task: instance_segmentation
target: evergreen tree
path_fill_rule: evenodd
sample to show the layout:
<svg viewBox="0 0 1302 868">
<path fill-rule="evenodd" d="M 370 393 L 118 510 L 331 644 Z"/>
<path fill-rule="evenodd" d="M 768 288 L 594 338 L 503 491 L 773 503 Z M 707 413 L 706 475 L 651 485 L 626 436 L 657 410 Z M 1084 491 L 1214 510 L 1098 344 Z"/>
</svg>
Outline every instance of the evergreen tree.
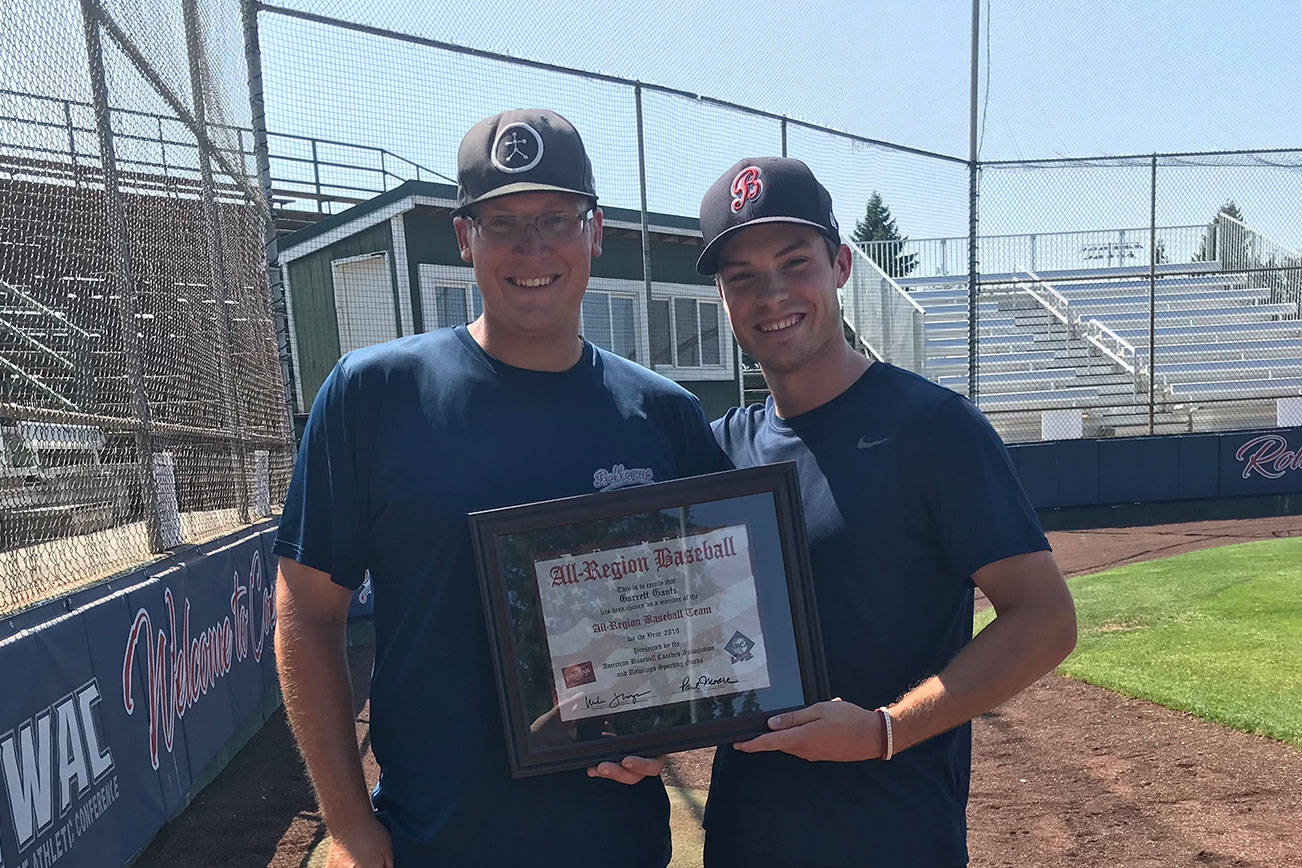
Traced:
<svg viewBox="0 0 1302 868">
<path fill-rule="evenodd" d="M 903 245 L 909 239 L 899 233 L 896 221 L 892 216 L 889 208 L 883 201 L 879 192 L 874 191 L 867 203 L 864 217 L 857 222 L 851 240 L 864 247 L 865 251 L 888 276 L 901 277 L 908 275 L 917 265 L 917 254 L 902 254 Z"/>
<path fill-rule="evenodd" d="M 1216 227 L 1222 215 L 1226 215 L 1242 223 L 1245 218 L 1232 198 L 1219 208 L 1216 216 L 1210 223 L 1199 250 L 1195 257 L 1195 261 L 1210 261 L 1217 258 L 1217 254 L 1214 244 L 1214 240 L 1216 236 Z M 1209 250 L 1209 239 L 1213 242 Z"/>
</svg>

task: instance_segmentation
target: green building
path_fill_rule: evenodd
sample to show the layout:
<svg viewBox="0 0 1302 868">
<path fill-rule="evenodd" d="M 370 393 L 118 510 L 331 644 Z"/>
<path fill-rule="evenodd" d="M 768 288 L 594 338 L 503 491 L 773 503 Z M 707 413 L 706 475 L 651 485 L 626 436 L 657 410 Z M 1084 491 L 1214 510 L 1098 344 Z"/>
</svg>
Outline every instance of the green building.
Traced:
<svg viewBox="0 0 1302 868">
<path fill-rule="evenodd" d="M 481 303 L 472 268 L 461 260 L 449 214 L 455 203 L 455 187 L 426 181 L 407 181 L 398 187 L 281 238 L 278 253 L 284 270 L 298 415 L 305 415 L 322 382 L 342 354 L 362 346 L 474 320 L 480 313 Z M 713 283 L 694 271 L 702 242 L 695 218 L 650 214 L 651 299 L 644 282 L 640 211 L 604 207 L 603 254 L 592 263 L 592 274 L 582 307 L 582 333 L 590 341 L 639 362 L 678 382 L 698 396 L 708 416 L 713 419 L 740 401 L 738 353 Z"/>
</svg>

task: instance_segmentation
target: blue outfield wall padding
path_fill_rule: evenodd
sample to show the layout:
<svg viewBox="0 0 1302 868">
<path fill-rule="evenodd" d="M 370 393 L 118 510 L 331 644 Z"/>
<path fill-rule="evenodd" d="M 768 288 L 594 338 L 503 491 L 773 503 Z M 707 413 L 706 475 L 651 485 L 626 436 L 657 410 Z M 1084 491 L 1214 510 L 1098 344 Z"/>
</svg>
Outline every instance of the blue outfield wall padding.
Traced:
<svg viewBox="0 0 1302 868">
<path fill-rule="evenodd" d="M 1178 499 L 1215 498 L 1219 492 L 1219 463 L 1220 435 L 1207 434 L 1183 436 L 1179 438 L 1178 492 Z"/>
<path fill-rule="evenodd" d="M 115 820 L 123 830 L 121 837 L 122 852 L 132 853 L 146 844 L 160 825 L 165 822 L 189 785 L 188 772 L 180 773 L 170 761 L 155 770 L 147 759 L 150 755 L 150 733 L 147 727 L 138 726 L 139 712 L 131 718 L 119 712 L 127 698 L 147 706 L 149 699 L 149 685 L 144 675 L 144 667 L 126 664 L 127 649 L 135 609 L 130 607 L 131 587 L 94 603 L 79 612 L 90 647 L 124 646 L 120 654 L 91 653 L 91 670 L 103 693 L 96 712 L 114 757 L 118 758 L 122 777 L 121 791 L 129 796 L 120 800 L 114 814 Z M 143 640 L 133 653 L 144 653 L 149 641 Z M 146 579 L 140 587 L 152 586 L 152 579 Z M 130 762 L 131 757 L 147 758 L 142 762 Z"/>
<path fill-rule="evenodd" d="M 1063 441 L 1058 449 L 1056 465 L 1058 498 L 1055 506 L 1078 506 L 1099 503 L 1100 484 L 1098 471 L 1099 463 L 1099 441 L 1093 440 Z"/>
<path fill-rule="evenodd" d="M 184 629 L 184 612 L 189 569 L 185 564 L 174 564 L 127 592 L 128 618 L 125 628 L 119 624 L 112 632 L 122 633 L 119 665 L 124 676 L 129 665 L 139 692 L 129 694 L 125 685 L 116 707 L 127 718 L 119 722 L 120 727 L 133 726 L 148 733 L 148 751 L 141 760 L 157 771 L 169 815 L 184 802 L 194 778 L 184 726 L 177 713 L 179 683 L 184 676 L 184 658 L 179 655 L 179 637 Z M 108 649 L 111 633 L 100 640 Z"/>
<path fill-rule="evenodd" d="M 156 781 L 144 781 L 143 799 L 135 800 L 128 794 L 140 784 L 130 761 L 114 749 L 104 713 L 114 700 L 114 682 L 102 683 L 93 673 L 85 626 L 80 613 L 72 613 L 0 643 L 0 671 L 6 673 L 0 741 L 0 762 L 5 810 L 0 811 L 0 853 L 6 866 L 55 864 L 86 865 L 112 864 L 104 855 L 126 853 L 130 822 L 145 814 L 154 822 L 161 822 Z M 138 802 L 129 809 L 125 801 Z"/>
<path fill-rule="evenodd" d="M 1058 456 L 1060 448 L 1057 444 L 1046 443 L 1042 444 L 1029 444 L 1010 447 L 1010 453 L 1017 456 L 1016 465 L 1022 485 L 1032 504 L 1038 506 L 1059 506 L 1058 473 Z"/>
<path fill-rule="evenodd" d="M 1146 501 L 1158 501 L 1173 500 L 1179 498 L 1179 468 L 1180 438 L 1142 438 L 1137 441 L 1138 475 L 1143 482 L 1139 499 Z"/>
<path fill-rule="evenodd" d="M 40 608 L 45 622 L 15 630 L 14 618 L 0 642 L 0 671 L 5 673 L 5 688 L 0 697 L 0 866 L 99 866 L 126 864 L 193 795 L 194 782 L 247 718 L 259 713 L 264 696 L 276 687 L 272 644 L 274 577 L 265 567 L 274 523 L 266 523 L 182 551 Z"/>
<path fill-rule="evenodd" d="M 1143 496 L 1144 479 L 1138 444 L 1133 438 L 1101 441 L 1098 452 L 1099 500 L 1106 503 L 1133 502 L 1147 499 Z"/>
<path fill-rule="evenodd" d="M 1220 485 L 1222 494 L 1290 493 L 1302 490 L 1302 428 L 1292 428 L 1246 434 L 1235 438 L 1222 438 L 1220 453 Z"/>
<path fill-rule="evenodd" d="M 1038 509 L 1048 509 L 1302 493 L 1302 427 L 1213 434 L 1190 434 L 1019 444 L 1009 446 L 1010 457 L 1031 502 Z"/>
</svg>

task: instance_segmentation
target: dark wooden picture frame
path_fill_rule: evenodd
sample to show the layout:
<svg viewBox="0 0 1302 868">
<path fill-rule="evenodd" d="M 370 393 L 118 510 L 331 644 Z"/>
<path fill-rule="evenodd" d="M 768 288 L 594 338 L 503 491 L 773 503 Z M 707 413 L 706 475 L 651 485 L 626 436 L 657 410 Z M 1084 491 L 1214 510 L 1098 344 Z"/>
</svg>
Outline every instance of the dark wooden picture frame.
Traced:
<svg viewBox="0 0 1302 868">
<path fill-rule="evenodd" d="M 650 756 L 740 740 L 767 731 L 767 717 L 828 698 L 828 687 L 795 466 L 787 462 L 469 514 L 472 539 L 511 772 L 515 778 L 585 767 L 630 755 Z M 758 616 L 771 645 L 765 650 L 769 687 L 605 713 L 605 720 L 585 726 L 586 721 L 561 723 L 554 690 L 543 696 L 552 683 L 551 660 L 538 585 L 527 565 L 544 556 L 602 550 L 612 545 L 664 541 L 721 526 L 719 519 L 748 528 Z M 707 523 L 686 528 L 697 517 Z M 550 700 L 554 708 L 539 715 Z"/>
</svg>

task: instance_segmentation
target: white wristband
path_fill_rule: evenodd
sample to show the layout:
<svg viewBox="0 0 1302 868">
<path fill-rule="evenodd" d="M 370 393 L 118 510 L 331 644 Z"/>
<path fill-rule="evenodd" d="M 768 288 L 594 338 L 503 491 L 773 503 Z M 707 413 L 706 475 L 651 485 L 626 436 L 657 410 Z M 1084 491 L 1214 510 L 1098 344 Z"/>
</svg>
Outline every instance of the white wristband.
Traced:
<svg viewBox="0 0 1302 868">
<path fill-rule="evenodd" d="M 883 706 L 875 710 L 881 714 L 884 726 L 884 743 L 882 756 L 879 758 L 883 761 L 887 761 L 891 759 L 893 755 L 893 742 L 892 719 L 887 709 Z"/>
</svg>

